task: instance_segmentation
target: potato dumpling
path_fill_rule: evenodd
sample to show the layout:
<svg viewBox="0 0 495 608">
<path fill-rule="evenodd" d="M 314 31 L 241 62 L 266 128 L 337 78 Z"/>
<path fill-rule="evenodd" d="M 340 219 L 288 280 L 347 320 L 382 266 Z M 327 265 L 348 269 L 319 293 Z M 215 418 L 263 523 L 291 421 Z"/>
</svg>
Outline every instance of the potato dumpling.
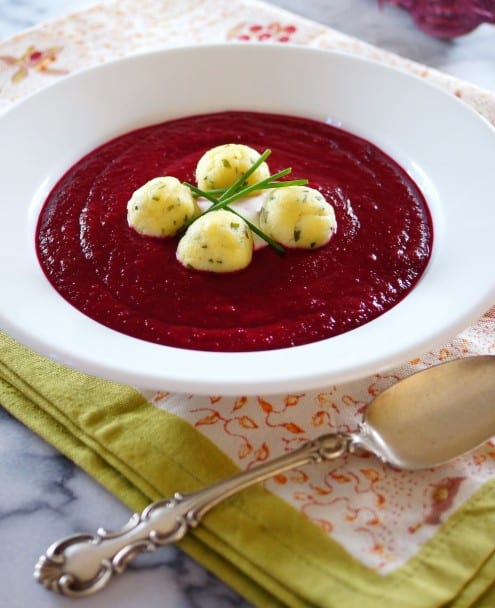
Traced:
<svg viewBox="0 0 495 608">
<path fill-rule="evenodd" d="M 127 207 L 127 216 L 128 224 L 141 234 L 148 236 L 161 237 L 173 236 L 190 220 L 198 213 L 198 208 L 189 188 L 183 184 L 175 177 L 168 176 L 153 178 L 135 191 L 128 202 Z"/>
<path fill-rule="evenodd" d="M 333 208 L 317 190 L 304 186 L 289 186 L 272 190 L 263 203 L 260 213 L 260 226 L 262 230 L 278 242 L 290 248 L 317 248 L 327 243 L 336 229 L 336 220 Z"/>
<path fill-rule="evenodd" d="M 259 159 L 260 155 L 257 151 L 250 147 L 242 144 L 235 144 L 231 143 L 218 146 L 207 151 L 199 160 L 196 169 L 196 179 L 199 188 L 205 191 L 216 189 L 227 189 Z M 270 176 L 269 167 L 265 161 L 247 178 L 247 184 L 252 185 Z"/>
<path fill-rule="evenodd" d="M 241 218 L 229 211 L 220 209 L 202 215 L 190 225 L 186 232 L 179 242 L 177 250 L 177 258 L 184 266 L 198 270 L 214 272 L 230 272 L 240 270 L 248 266 L 251 261 L 253 252 L 253 237 L 251 231 L 245 221 Z"/>
</svg>

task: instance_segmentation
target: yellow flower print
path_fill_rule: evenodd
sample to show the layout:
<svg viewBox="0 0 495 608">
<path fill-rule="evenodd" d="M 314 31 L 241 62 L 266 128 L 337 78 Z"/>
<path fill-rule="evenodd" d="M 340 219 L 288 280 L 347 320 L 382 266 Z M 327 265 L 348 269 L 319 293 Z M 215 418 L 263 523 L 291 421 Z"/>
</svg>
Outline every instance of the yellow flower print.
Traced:
<svg viewBox="0 0 495 608">
<path fill-rule="evenodd" d="M 63 69 L 59 69 L 52 67 L 53 63 L 57 60 L 62 48 L 60 47 L 51 47 L 41 51 L 34 46 L 29 46 L 25 52 L 18 57 L 12 56 L 0 56 L 0 61 L 8 65 L 16 68 L 11 78 L 12 83 L 18 83 L 24 80 L 28 76 L 31 71 L 53 75 L 62 75 L 68 73 L 68 70 Z"/>
</svg>

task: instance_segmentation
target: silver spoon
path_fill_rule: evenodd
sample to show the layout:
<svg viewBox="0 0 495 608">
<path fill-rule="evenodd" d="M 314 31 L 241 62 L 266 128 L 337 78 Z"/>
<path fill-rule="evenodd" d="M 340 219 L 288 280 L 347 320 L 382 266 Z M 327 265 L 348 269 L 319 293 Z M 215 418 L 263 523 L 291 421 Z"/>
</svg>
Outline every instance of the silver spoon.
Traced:
<svg viewBox="0 0 495 608">
<path fill-rule="evenodd" d="M 290 469 L 307 464 L 333 460 L 348 452 L 369 452 L 393 466 L 410 470 L 434 467 L 470 451 L 495 435 L 495 356 L 480 356 L 456 360 L 423 370 L 391 386 L 374 399 L 366 410 L 363 421 L 355 432 L 323 435 L 292 452 L 191 494 L 176 493 L 173 498 L 152 503 L 140 514 L 134 514 L 123 528 L 115 532 L 99 529 L 96 534 L 78 534 L 54 543 L 37 562 L 34 575 L 39 582 L 52 591 L 71 597 L 90 595 L 105 587 L 114 573 L 121 574 L 132 559 L 142 551 L 152 551 L 160 546 L 176 542 L 198 524 L 207 511 L 228 497 L 247 487 Z"/>
</svg>

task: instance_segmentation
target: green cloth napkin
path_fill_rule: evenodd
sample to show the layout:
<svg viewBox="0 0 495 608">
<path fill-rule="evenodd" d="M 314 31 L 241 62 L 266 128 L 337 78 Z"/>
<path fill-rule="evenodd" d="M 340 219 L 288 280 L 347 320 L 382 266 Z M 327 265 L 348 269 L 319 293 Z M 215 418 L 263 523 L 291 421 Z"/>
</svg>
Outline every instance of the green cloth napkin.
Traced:
<svg viewBox="0 0 495 608">
<path fill-rule="evenodd" d="M 180 543 L 182 548 L 257 606 L 380 608 L 387 604 L 396 608 L 468 607 L 487 608 L 495 606 L 495 482 L 488 483 L 445 523 L 437 534 L 407 564 L 388 575 L 380 575 L 365 567 L 296 510 L 258 485 L 221 504 L 206 516 L 203 523 Z M 145 398 L 132 388 L 79 373 L 29 351 L 0 332 L 0 402 L 12 414 L 81 467 L 133 510 L 140 511 L 150 502 L 178 491 L 190 492 L 236 472 L 237 468 L 224 453 L 185 421 L 148 403 Z M 126 522 L 115 522 L 116 529 Z"/>
</svg>

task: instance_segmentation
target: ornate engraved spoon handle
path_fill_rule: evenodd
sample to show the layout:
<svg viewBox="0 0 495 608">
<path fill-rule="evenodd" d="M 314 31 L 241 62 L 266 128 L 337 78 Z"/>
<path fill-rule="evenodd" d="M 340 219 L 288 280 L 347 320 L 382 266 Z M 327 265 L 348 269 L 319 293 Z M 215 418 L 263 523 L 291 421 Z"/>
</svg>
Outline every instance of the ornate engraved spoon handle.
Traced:
<svg viewBox="0 0 495 608">
<path fill-rule="evenodd" d="M 342 455 L 352 442 L 352 436 L 344 434 L 329 434 L 304 444 L 301 448 L 247 471 L 238 474 L 195 493 L 185 494 L 176 493 L 172 499 L 158 501 L 151 504 L 140 514 L 134 514 L 122 529 L 114 532 L 99 529 L 96 534 L 82 534 L 69 537 L 53 544 L 37 562 L 34 574 L 35 578 L 48 589 L 67 596 L 76 597 L 90 595 L 102 589 L 108 582 L 114 573 L 121 574 L 132 559 L 141 551 L 154 551 L 157 547 L 178 541 L 192 528 L 197 526 L 204 514 L 224 499 L 250 486 L 280 473 L 309 463 L 335 459 Z"/>
</svg>

